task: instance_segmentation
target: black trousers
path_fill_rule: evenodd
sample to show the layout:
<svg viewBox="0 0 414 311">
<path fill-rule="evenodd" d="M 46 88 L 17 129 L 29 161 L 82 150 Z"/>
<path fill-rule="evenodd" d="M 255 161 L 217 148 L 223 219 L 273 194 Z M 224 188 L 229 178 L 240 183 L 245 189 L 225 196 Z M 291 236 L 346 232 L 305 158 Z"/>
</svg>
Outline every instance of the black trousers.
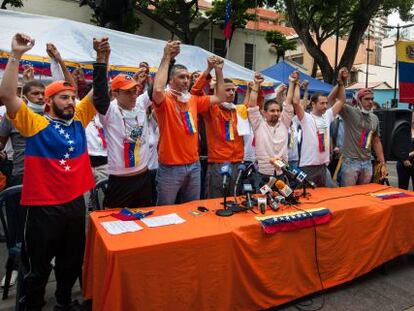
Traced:
<svg viewBox="0 0 414 311">
<path fill-rule="evenodd" d="M 51 270 L 51 260 L 55 257 L 56 290 L 55 294 L 57 303 L 63 305 L 69 304 L 71 300 L 72 288 L 77 279 L 81 274 L 85 244 L 85 203 L 82 195 L 72 201 L 61 205 L 45 206 L 28 206 L 22 250 L 22 271 L 24 275 L 20 310 L 40 310 L 44 302 L 45 289 Z"/>
<path fill-rule="evenodd" d="M 408 190 L 410 178 L 414 186 L 414 167 L 405 167 L 401 161 L 398 161 L 396 165 L 398 177 L 398 186 L 399 188 Z"/>
<path fill-rule="evenodd" d="M 148 170 L 140 174 L 129 176 L 123 176 L 109 175 L 108 181 L 108 185 L 103 204 L 105 208 L 127 207 L 130 208 L 152 206 L 152 198 L 153 194 L 151 176 Z"/>
</svg>

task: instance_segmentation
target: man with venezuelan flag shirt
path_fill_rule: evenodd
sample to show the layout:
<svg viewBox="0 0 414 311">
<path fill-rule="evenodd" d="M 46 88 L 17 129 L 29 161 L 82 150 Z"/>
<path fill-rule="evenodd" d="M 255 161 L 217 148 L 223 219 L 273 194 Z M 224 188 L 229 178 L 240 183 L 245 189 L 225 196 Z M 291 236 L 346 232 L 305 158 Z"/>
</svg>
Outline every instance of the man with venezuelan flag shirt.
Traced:
<svg viewBox="0 0 414 311">
<path fill-rule="evenodd" d="M 225 96 L 223 86 L 222 60 L 217 61 L 214 66 L 217 80 L 217 94 L 210 96 L 193 96 L 188 92 L 190 80 L 190 75 L 186 67 L 182 65 L 174 65 L 171 69 L 169 85 L 165 88 L 168 78 L 168 68 L 171 60 L 180 53 L 180 41 L 169 41 L 164 48 L 164 54 L 155 77 L 152 97 L 159 126 L 160 138 L 158 150 L 159 158 L 159 166 L 156 177 L 158 198 L 157 205 L 170 205 L 175 203 L 178 193 L 181 193 L 181 203 L 200 199 L 201 170 L 198 151 L 198 140 L 197 117 L 198 113 L 209 110 L 210 105 L 225 101 Z"/>
<path fill-rule="evenodd" d="M 78 305 L 77 301 L 72 301 L 71 296 L 72 287 L 80 274 L 82 265 L 85 240 L 85 205 L 83 194 L 95 186 L 86 147 L 85 128 L 97 111 L 104 114 L 108 108 L 109 100 L 105 61 L 110 52 L 109 44 L 106 38 L 94 41 L 93 45 L 97 53 L 97 61 L 94 65 L 93 102 L 91 92 L 75 107 L 75 87 L 64 81 L 56 81 L 45 88 L 46 105 L 44 117 L 30 110 L 22 100 L 15 96 L 20 58 L 34 46 L 34 39 L 24 34 L 17 33 L 13 38 L 11 53 L 0 87 L 0 100 L 6 105 L 7 116 L 22 135 L 26 137 L 25 166 L 21 204 L 28 208 L 25 226 L 24 242 L 22 252 L 22 267 L 24 271 L 23 289 L 24 295 L 19 303 L 23 310 L 39 310 L 43 307 L 45 289 L 50 271 L 50 262 L 55 256 L 55 274 L 57 283 L 55 295 L 57 303 L 54 310 L 75 310 Z"/>
</svg>

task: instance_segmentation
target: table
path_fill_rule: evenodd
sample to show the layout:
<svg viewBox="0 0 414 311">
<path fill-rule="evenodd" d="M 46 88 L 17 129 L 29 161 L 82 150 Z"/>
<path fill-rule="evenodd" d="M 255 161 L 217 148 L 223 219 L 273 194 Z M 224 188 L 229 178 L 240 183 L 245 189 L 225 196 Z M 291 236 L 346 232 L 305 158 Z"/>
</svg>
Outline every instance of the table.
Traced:
<svg viewBox="0 0 414 311">
<path fill-rule="evenodd" d="M 93 298 L 93 310 L 258 310 L 282 304 L 321 290 L 321 284 L 317 271 L 315 256 L 315 232 L 317 244 L 316 249 L 323 288 L 328 288 L 351 280 L 368 272 L 385 262 L 414 249 L 414 196 L 388 200 L 371 197 L 370 192 L 403 191 L 399 189 L 376 184 L 332 189 L 322 188 L 312 191 L 309 200 L 302 199 L 301 209 L 325 207 L 332 211 L 332 220 L 326 224 L 291 232 L 281 232 L 266 236 L 253 213 L 240 213 L 227 218 L 221 218 L 215 215 L 213 210 L 220 208 L 220 199 L 193 202 L 181 205 L 156 207 L 155 216 L 175 212 L 187 220 L 184 224 L 155 228 L 148 228 L 138 220 L 145 230 L 114 236 L 109 235 L 99 223 L 103 221 L 117 220 L 111 217 L 100 217 L 114 211 L 108 210 L 91 213 L 87 241 L 87 250 L 85 256 L 83 289 L 85 298 Z M 201 205 L 211 210 L 201 216 L 192 216 L 187 212 Z"/>
</svg>

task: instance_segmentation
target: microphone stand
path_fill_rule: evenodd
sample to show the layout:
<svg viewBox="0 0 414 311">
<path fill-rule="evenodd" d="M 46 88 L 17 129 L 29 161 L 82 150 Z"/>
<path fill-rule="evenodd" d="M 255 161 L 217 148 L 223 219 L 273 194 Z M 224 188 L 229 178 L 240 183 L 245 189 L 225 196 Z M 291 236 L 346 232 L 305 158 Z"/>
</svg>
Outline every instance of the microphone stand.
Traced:
<svg viewBox="0 0 414 311">
<path fill-rule="evenodd" d="M 224 194 L 223 201 L 224 199 L 223 204 L 224 205 L 223 209 L 220 209 L 216 211 L 216 214 L 217 216 L 226 217 L 234 215 L 232 209 L 227 208 L 227 194 L 229 185 L 227 182 L 224 186 L 223 184 L 223 196 Z"/>
</svg>

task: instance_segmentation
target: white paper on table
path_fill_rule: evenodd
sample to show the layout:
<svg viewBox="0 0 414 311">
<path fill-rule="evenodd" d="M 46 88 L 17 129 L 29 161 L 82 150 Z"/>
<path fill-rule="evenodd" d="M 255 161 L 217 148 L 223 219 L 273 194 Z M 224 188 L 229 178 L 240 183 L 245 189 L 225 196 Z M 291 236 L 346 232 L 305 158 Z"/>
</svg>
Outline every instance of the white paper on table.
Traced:
<svg viewBox="0 0 414 311">
<path fill-rule="evenodd" d="M 109 234 L 115 235 L 124 233 L 129 232 L 133 232 L 138 231 L 143 229 L 144 228 L 140 226 L 134 221 L 123 221 L 119 220 L 121 221 L 114 221 L 102 222 L 101 224 L 106 230 Z"/>
<path fill-rule="evenodd" d="M 168 214 L 166 215 L 153 217 L 145 218 L 144 218 L 140 220 L 149 227 L 157 227 L 175 224 L 180 224 L 185 222 L 186 220 L 182 218 L 175 213 L 171 213 L 173 214 Z"/>
</svg>

